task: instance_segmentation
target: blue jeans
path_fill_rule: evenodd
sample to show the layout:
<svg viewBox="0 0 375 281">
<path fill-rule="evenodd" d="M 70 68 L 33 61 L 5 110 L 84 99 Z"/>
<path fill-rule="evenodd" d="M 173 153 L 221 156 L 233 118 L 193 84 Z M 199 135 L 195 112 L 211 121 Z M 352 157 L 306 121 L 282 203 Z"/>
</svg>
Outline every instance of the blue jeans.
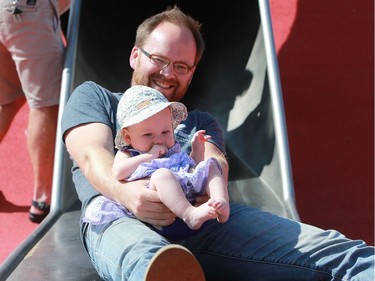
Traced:
<svg viewBox="0 0 375 281">
<path fill-rule="evenodd" d="M 340 233 L 331 230 L 327 231 L 280 217 L 254 208 L 232 204 L 230 218 L 227 223 L 221 224 L 213 220 L 206 228 L 197 234 L 185 240 L 172 242 L 183 245 L 193 252 L 203 267 L 207 280 L 286 280 L 290 281 L 297 280 L 374 280 L 374 247 L 367 246 L 363 241 L 356 241 L 348 239 Z M 103 279 L 108 280 L 143 280 L 144 273 L 149 261 L 157 250 L 171 242 L 164 238 L 136 219 L 124 217 L 105 225 L 90 225 L 84 235 L 84 241 L 94 265 Z"/>
</svg>

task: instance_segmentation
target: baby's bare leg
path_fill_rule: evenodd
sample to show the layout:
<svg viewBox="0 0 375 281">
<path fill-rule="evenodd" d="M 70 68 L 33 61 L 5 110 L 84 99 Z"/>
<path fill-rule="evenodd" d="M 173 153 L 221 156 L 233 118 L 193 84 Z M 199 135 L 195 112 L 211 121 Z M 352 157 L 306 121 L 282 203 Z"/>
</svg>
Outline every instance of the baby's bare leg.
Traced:
<svg viewBox="0 0 375 281">
<path fill-rule="evenodd" d="M 181 187 L 179 182 L 175 176 L 169 169 L 161 168 L 154 172 L 151 177 L 150 182 L 150 188 L 157 191 L 160 199 L 174 214 L 183 219 L 186 224 L 192 229 L 196 229 L 200 228 L 203 223 L 208 220 L 217 218 L 218 214 L 214 208 L 205 203 L 197 207 L 192 206 L 190 202 L 187 200 L 185 195 Z"/>
<path fill-rule="evenodd" d="M 210 197 L 209 201 L 206 203 L 213 208 L 218 215 L 217 220 L 221 223 L 225 223 L 228 219 L 230 214 L 229 197 L 226 183 L 218 167 L 213 163 L 211 163 L 210 168 L 210 173 L 207 186 L 206 188 L 207 192 Z"/>
</svg>

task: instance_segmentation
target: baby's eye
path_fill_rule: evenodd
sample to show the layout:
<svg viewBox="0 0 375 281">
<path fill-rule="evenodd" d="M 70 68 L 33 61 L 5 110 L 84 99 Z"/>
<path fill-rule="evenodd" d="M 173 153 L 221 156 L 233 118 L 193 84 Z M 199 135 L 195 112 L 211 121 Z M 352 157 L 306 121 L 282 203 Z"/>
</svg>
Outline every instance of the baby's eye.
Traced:
<svg viewBox="0 0 375 281">
<path fill-rule="evenodd" d="M 161 133 L 165 135 L 168 134 L 171 132 L 168 130 L 164 131 Z"/>
</svg>

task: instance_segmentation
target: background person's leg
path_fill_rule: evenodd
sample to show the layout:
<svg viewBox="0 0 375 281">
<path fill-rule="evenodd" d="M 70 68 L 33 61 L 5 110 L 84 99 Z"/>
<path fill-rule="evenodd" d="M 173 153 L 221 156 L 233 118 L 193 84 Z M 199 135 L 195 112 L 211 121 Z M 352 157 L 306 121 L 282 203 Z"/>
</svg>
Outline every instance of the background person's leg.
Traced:
<svg viewBox="0 0 375 281">
<path fill-rule="evenodd" d="M 44 202 L 49 205 L 51 198 L 51 192 L 55 144 L 57 124 L 58 105 L 35 109 L 33 108 L 30 109 L 27 135 L 27 144 L 34 175 L 34 189 L 33 200 L 39 202 Z M 31 205 L 30 212 L 37 215 L 48 214 L 44 211 L 39 209 Z"/>
<path fill-rule="evenodd" d="M 0 107 L 0 144 L 5 136 L 14 118 L 17 113 L 22 107 L 26 100 L 19 80 L 17 71 L 16 70 L 16 66 L 12 58 L 10 53 L 3 43 L 0 41 Z"/>
<path fill-rule="evenodd" d="M 21 97 L 16 100 L 10 103 L 4 105 L 0 105 L 0 144 L 1 142 L 5 136 L 14 118 L 17 113 L 24 104 L 26 100 L 25 99 L 24 97 Z"/>
</svg>

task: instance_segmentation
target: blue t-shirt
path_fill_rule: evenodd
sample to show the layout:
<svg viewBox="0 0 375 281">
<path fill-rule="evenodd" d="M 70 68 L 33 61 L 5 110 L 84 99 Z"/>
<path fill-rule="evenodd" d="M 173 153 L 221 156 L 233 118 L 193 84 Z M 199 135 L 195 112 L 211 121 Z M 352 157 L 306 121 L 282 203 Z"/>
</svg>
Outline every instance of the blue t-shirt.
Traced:
<svg viewBox="0 0 375 281">
<path fill-rule="evenodd" d="M 118 103 L 123 93 L 114 93 L 91 81 L 88 81 L 79 86 L 74 90 L 65 107 L 62 117 L 61 126 L 63 138 L 65 142 L 65 133 L 69 130 L 80 125 L 91 123 L 102 123 L 110 127 L 112 131 L 113 139 L 115 138 L 116 134 L 120 127 L 117 123 L 116 116 Z M 187 153 L 191 152 L 191 140 L 195 132 L 202 129 L 206 130 L 206 134 L 212 137 L 209 141 L 214 144 L 225 154 L 225 145 L 223 133 L 218 123 L 209 113 L 195 110 L 189 111 L 187 119 L 183 121 L 175 132 L 175 137 L 181 146 L 181 150 Z M 93 198 L 99 194 L 91 185 L 84 176 L 81 170 L 73 161 L 72 171 L 74 184 L 79 198 L 82 203 L 82 208 L 83 214 L 87 205 Z"/>
</svg>

